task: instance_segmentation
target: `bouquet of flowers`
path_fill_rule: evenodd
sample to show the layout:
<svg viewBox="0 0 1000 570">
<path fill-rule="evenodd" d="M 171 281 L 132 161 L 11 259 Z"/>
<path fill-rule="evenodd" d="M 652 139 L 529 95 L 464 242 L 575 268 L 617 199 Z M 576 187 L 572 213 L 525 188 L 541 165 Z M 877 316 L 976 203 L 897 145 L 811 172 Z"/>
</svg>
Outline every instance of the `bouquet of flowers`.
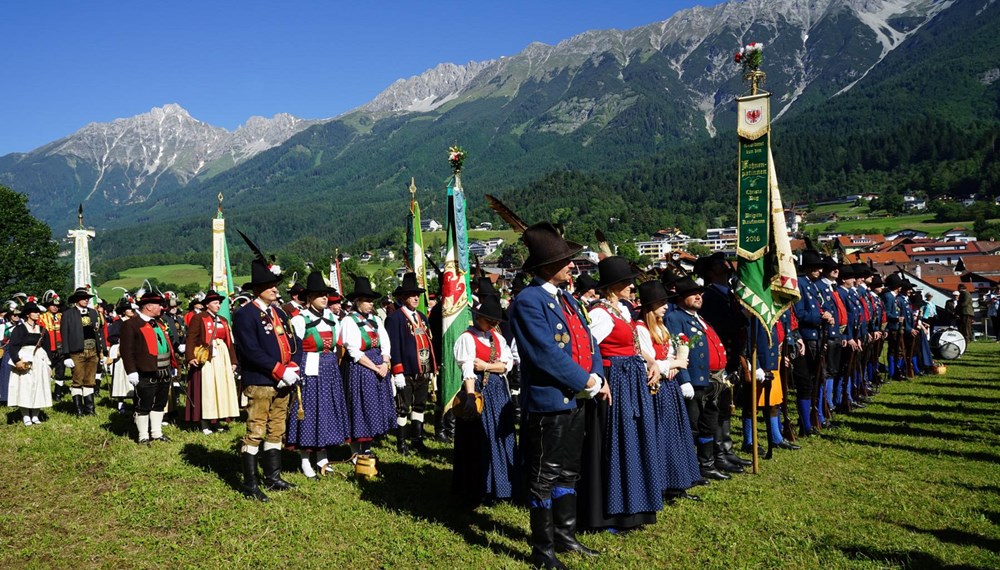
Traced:
<svg viewBox="0 0 1000 570">
<path fill-rule="evenodd" d="M 742 65 L 744 74 L 759 71 L 762 63 L 762 50 L 765 44 L 758 42 L 751 42 L 737 52 L 734 57 L 734 63 Z"/>
<path fill-rule="evenodd" d="M 696 344 L 701 337 L 701 334 L 696 335 L 692 338 L 689 338 L 686 334 L 682 333 L 675 337 L 676 341 L 676 351 L 678 359 L 685 359 L 689 356 L 690 348 Z"/>
<path fill-rule="evenodd" d="M 458 175 L 461 171 L 466 155 L 465 151 L 460 146 L 453 146 L 449 148 L 449 162 L 454 173 Z"/>
</svg>

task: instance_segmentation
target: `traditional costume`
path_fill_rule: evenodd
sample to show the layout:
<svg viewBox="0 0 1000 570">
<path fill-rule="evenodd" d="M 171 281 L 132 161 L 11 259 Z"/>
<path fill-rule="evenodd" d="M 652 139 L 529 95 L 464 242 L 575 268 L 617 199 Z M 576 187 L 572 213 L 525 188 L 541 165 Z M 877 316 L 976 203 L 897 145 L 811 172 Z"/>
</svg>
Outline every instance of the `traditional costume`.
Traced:
<svg viewBox="0 0 1000 570">
<path fill-rule="evenodd" d="M 94 395 L 99 359 L 106 350 L 100 331 L 100 324 L 97 311 L 88 306 L 89 299 L 93 296 L 88 288 L 80 287 L 67 299 L 71 306 L 62 313 L 62 351 L 68 355 L 67 366 L 72 365 L 72 385 L 71 392 L 76 409 L 77 416 L 88 415 L 95 415 Z"/>
<path fill-rule="evenodd" d="M 197 361 L 197 365 L 190 365 L 186 392 L 185 421 L 200 422 L 202 429 L 211 433 L 208 424 L 231 420 L 240 416 L 234 369 L 237 362 L 230 325 L 226 319 L 208 309 L 210 303 L 224 300 L 223 296 L 214 291 L 209 291 L 203 301 L 207 309 L 192 318 L 188 327 L 185 345 L 189 361 Z"/>
<path fill-rule="evenodd" d="M 149 304 L 162 306 L 163 298 L 158 294 L 148 291 L 138 300 L 139 310 L 137 317 L 126 321 L 121 330 L 120 345 L 122 359 L 129 383 L 135 387 L 136 394 L 135 419 L 138 443 L 148 445 L 151 440 L 171 441 L 162 431 L 163 416 L 165 412 L 173 370 L 177 365 L 172 345 L 169 341 L 166 327 L 158 318 L 160 308 L 145 309 Z"/>
<path fill-rule="evenodd" d="M 288 412 L 287 445 L 300 452 L 303 472 L 309 478 L 317 477 L 310 462 L 310 453 L 315 451 L 320 475 L 328 473 L 330 468 L 326 448 L 343 444 L 349 437 L 347 408 L 345 401 L 345 388 L 339 365 L 340 354 L 338 342 L 341 328 L 332 312 L 327 307 L 319 310 L 309 301 L 315 297 L 336 295 L 337 291 L 325 283 L 321 273 L 312 271 L 307 278 L 307 284 L 303 291 L 308 303 L 291 320 L 291 325 L 302 346 L 302 374 L 299 388 L 292 395 Z M 303 417 L 297 416 L 300 409 Z"/>
<path fill-rule="evenodd" d="M 52 407 L 52 396 L 50 388 L 51 375 L 50 370 L 50 352 L 46 342 L 47 332 L 38 320 L 32 322 L 29 317 L 32 313 L 41 315 L 41 310 L 31 302 L 21 309 L 25 318 L 12 330 L 8 348 L 15 363 L 21 362 L 30 364 L 30 368 L 22 370 L 13 369 L 9 376 L 8 405 L 22 408 L 23 423 L 28 426 L 40 423 L 39 409 Z"/>
<path fill-rule="evenodd" d="M 462 370 L 466 395 L 471 382 L 473 391 L 482 395 L 483 408 L 481 413 L 459 419 L 456 424 L 453 479 L 452 488 L 469 504 L 474 505 L 484 500 L 510 499 L 514 493 L 518 460 L 516 450 L 513 406 L 505 375 L 512 367 L 513 357 L 505 339 L 495 330 L 484 331 L 474 325 L 457 338 L 453 352 L 456 361 Z M 473 311 L 474 316 L 498 322 L 505 320 L 498 296 L 486 296 Z M 489 364 L 503 363 L 504 373 L 475 371 L 476 359 Z"/>
</svg>

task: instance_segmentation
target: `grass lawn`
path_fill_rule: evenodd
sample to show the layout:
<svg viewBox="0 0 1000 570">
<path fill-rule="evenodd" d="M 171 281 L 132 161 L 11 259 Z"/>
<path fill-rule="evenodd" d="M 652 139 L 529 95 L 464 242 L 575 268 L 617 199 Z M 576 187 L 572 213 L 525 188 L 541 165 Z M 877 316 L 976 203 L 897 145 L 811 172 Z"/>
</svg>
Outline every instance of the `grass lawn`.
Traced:
<svg viewBox="0 0 1000 570">
<path fill-rule="evenodd" d="M 502 238 L 505 244 L 511 243 L 519 238 L 519 234 L 513 230 L 508 229 L 502 230 L 470 230 L 468 231 L 470 244 L 474 242 L 496 237 Z M 422 234 L 425 251 L 431 253 L 433 257 L 437 258 L 438 249 L 444 246 L 447 234 L 444 230 L 436 232 L 423 232 Z"/>
<path fill-rule="evenodd" d="M 856 234 L 871 234 L 875 233 L 888 234 L 901 229 L 911 229 L 925 231 L 932 237 L 938 237 L 947 231 L 960 226 L 972 231 L 973 220 L 954 222 L 933 222 L 934 214 L 917 214 L 915 215 L 895 216 L 842 221 L 830 223 L 809 223 L 810 227 L 819 227 L 822 232 L 832 231 Z M 1000 220 L 990 220 L 995 222 Z"/>
<path fill-rule="evenodd" d="M 0 430 L 0 465 L 4 466 L 0 497 L 0 568 L 273 568 L 296 567 L 357 568 L 525 568 L 528 519 L 525 509 L 507 504 L 465 512 L 449 500 L 449 448 L 432 442 L 432 456 L 401 458 L 385 442 L 379 446 L 381 477 L 369 482 L 352 480 L 347 465 L 339 465 L 336 475 L 314 483 L 293 472 L 286 478 L 300 486 L 262 505 L 242 499 L 235 489 L 240 481 L 238 461 L 233 451 L 241 430 L 209 436 L 168 427 L 173 442 L 142 449 L 125 436 L 131 419 L 110 413 L 103 391 L 98 416 L 79 420 L 68 415 L 68 401 L 59 402 L 43 425 L 24 428 L 11 408 Z M 664 508 L 656 525 L 622 536 L 603 534 L 582 537 L 585 543 L 604 552 L 595 562 L 565 555 L 570 568 L 1000 568 L 1000 381 L 997 364 L 1000 345 L 980 340 L 961 360 L 950 363 L 948 374 L 885 385 L 873 405 L 838 419 L 842 427 L 802 442 L 802 451 L 777 453 L 757 475 L 745 475 L 695 490 L 704 500 Z M 284 467 L 292 472 L 298 460 L 288 453 Z"/>
<path fill-rule="evenodd" d="M 156 279 L 165 283 L 173 283 L 179 285 L 186 285 L 192 283 L 196 283 L 207 289 L 210 278 L 209 271 L 202 266 L 190 264 L 176 264 L 133 268 L 120 272 L 120 278 L 106 282 L 98 286 L 98 290 L 102 298 L 113 300 L 120 298 L 122 293 L 113 289 L 115 287 L 123 287 L 132 291 L 141 286 L 145 279 Z M 241 282 L 237 281 L 237 285 Z"/>
</svg>

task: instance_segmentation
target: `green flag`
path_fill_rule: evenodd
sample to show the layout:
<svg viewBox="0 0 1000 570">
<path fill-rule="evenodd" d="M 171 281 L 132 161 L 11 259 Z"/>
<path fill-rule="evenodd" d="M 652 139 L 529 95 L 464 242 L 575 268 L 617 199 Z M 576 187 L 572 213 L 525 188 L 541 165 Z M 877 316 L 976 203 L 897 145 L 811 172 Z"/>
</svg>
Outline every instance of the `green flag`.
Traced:
<svg viewBox="0 0 1000 570">
<path fill-rule="evenodd" d="M 416 185 L 411 177 L 411 201 L 407 227 L 407 245 L 408 265 L 416 275 L 416 279 L 419 287 L 425 289 L 424 293 L 420 295 L 420 300 L 417 308 L 421 313 L 427 314 L 427 283 L 422 240 L 419 204 L 415 199 Z"/>
<path fill-rule="evenodd" d="M 441 370 L 444 411 L 450 409 L 452 401 L 460 389 L 463 381 L 462 372 L 454 357 L 453 348 L 459 336 L 468 329 L 471 323 L 471 290 L 469 284 L 469 263 L 464 191 L 461 186 L 460 175 L 457 171 L 448 188 L 448 211 L 445 261 L 442 279 L 441 297 L 442 309 L 442 341 Z"/>
<path fill-rule="evenodd" d="M 219 314 L 231 323 L 230 298 L 234 291 L 231 266 L 228 251 L 228 246 L 225 236 L 225 221 L 223 217 L 221 205 L 221 194 L 217 215 L 212 224 L 213 234 L 213 256 L 212 289 L 224 297 L 220 307 Z"/>
</svg>

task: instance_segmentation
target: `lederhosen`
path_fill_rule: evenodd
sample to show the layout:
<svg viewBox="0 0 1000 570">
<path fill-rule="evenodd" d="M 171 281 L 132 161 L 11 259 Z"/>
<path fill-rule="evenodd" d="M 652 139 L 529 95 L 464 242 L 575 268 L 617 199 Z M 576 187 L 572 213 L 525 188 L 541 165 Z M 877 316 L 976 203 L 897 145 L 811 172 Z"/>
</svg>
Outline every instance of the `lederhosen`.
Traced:
<svg viewBox="0 0 1000 570">
<path fill-rule="evenodd" d="M 139 415 L 146 415 L 152 411 L 163 412 L 167 404 L 171 382 L 171 373 L 173 349 L 169 339 L 169 334 L 165 325 L 157 320 L 144 321 L 140 329 L 144 341 L 144 345 L 149 354 L 156 355 L 157 367 L 156 371 L 138 371 L 139 383 L 135 388 L 136 397 L 135 412 Z"/>
</svg>

